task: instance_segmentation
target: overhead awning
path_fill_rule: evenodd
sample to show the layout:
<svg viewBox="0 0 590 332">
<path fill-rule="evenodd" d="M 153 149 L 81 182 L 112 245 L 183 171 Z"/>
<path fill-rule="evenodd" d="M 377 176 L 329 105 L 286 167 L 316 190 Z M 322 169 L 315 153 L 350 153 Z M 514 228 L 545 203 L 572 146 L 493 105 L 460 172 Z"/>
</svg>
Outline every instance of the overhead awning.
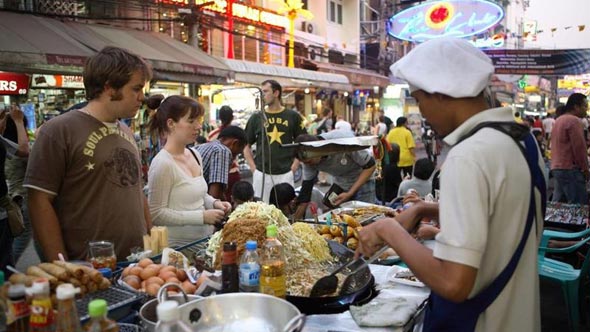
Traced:
<svg viewBox="0 0 590 332">
<path fill-rule="evenodd" d="M 78 41 L 97 52 L 106 46 L 115 46 L 128 49 L 141 56 L 152 64 L 154 71 L 155 79 L 168 80 L 172 78 L 184 82 L 214 84 L 228 84 L 234 77 L 234 73 L 226 64 L 202 51 L 174 39 L 165 34 L 152 32 L 98 25 L 67 22 L 66 25 L 70 28 L 69 33 Z"/>
<path fill-rule="evenodd" d="M 81 74 L 85 59 L 96 52 L 78 42 L 68 33 L 68 29 L 63 22 L 49 18 L 9 12 L 0 12 L 0 70 L 19 72 L 31 72 L 51 74 Z"/>
<path fill-rule="evenodd" d="M 265 80 L 269 79 L 273 79 L 277 81 L 285 88 L 293 87 L 297 88 L 316 87 L 338 90 L 352 90 L 348 78 L 340 74 L 333 74 L 296 68 L 265 64 L 247 61 L 230 59 L 224 59 L 224 61 L 230 68 L 236 72 L 235 78 L 236 82 L 246 83 L 258 85 Z"/>
<path fill-rule="evenodd" d="M 330 63 L 314 62 L 320 72 L 345 75 L 354 87 L 360 89 L 367 89 L 372 88 L 375 86 L 384 87 L 390 84 L 389 78 L 374 72 L 367 70 L 342 66 Z"/>
<path fill-rule="evenodd" d="M 155 79 L 197 83 L 206 83 L 227 84 L 233 80 L 235 74 L 226 64 L 202 51 L 174 39 L 165 34 L 152 32 L 90 24 L 84 24 L 73 22 L 62 22 L 55 19 L 27 14 L 22 14 L 0 11 L 0 70 L 16 72 L 27 72 L 51 74 L 81 74 L 86 58 L 95 54 L 103 48 L 110 45 L 125 48 L 145 58 L 153 66 Z"/>
</svg>

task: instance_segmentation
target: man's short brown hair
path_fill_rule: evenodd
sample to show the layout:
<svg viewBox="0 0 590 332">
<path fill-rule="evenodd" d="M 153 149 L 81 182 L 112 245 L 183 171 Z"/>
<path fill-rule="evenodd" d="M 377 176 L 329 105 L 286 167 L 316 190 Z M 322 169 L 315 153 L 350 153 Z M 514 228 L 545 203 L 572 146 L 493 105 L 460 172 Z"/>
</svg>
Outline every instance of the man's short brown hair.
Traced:
<svg viewBox="0 0 590 332">
<path fill-rule="evenodd" d="M 152 75 L 151 67 L 140 57 L 122 48 L 107 46 L 95 55 L 87 59 L 83 73 L 83 77 L 87 100 L 91 100 L 100 96 L 107 84 L 111 87 L 118 90 L 130 81 L 131 77 L 136 71 L 140 71 L 146 81 L 151 79 Z"/>
</svg>

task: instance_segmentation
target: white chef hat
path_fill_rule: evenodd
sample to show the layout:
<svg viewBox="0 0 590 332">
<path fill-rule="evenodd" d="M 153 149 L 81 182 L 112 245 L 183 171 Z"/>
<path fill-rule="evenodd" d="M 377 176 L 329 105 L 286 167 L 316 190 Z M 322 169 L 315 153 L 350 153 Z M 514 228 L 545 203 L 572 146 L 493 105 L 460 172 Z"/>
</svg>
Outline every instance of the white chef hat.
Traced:
<svg viewBox="0 0 590 332">
<path fill-rule="evenodd" d="M 474 97 L 483 91 L 489 84 L 494 68 L 489 57 L 464 39 L 443 37 L 427 41 L 413 49 L 405 56 L 389 68 L 394 76 L 406 81 L 410 86 L 410 91 L 422 90 L 428 93 L 439 93 L 455 98 Z"/>
</svg>

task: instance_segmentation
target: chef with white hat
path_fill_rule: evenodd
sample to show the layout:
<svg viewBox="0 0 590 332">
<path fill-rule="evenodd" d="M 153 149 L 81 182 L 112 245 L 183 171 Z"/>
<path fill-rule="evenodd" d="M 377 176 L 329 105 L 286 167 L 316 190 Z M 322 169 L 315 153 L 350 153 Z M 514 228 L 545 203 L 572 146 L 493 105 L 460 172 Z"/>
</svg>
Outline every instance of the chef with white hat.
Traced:
<svg viewBox="0 0 590 332">
<path fill-rule="evenodd" d="M 491 108 L 484 94 L 494 70 L 491 61 L 485 54 L 463 39 L 441 38 L 428 41 L 418 46 L 391 67 L 393 75 L 408 82 L 422 114 L 451 147 L 441 172 L 440 202 L 436 203 L 419 202 L 395 218 L 384 218 L 362 229 L 357 254 L 370 255 L 385 244 L 394 249 L 417 277 L 432 290 L 424 321 L 423 331 L 540 331 L 539 288 L 537 266 L 537 247 L 543 224 L 545 183 L 543 173 L 543 161 L 534 138 L 526 129 L 515 123 L 510 108 Z M 423 217 L 438 218 L 441 227 L 432 250 L 417 242 L 409 233 Z"/>
</svg>

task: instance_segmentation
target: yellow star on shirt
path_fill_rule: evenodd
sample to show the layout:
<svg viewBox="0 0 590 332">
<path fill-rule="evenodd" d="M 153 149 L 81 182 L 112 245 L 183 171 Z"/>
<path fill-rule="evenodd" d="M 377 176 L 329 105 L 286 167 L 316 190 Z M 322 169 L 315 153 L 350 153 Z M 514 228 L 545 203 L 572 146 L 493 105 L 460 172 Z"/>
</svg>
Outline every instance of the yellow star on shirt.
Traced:
<svg viewBox="0 0 590 332">
<path fill-rule="evenodd" d="M 89 162 L 84 166 L 86 167 L 88 171 L 93 170 L 94 170 L 94 168 L 95 164 L 90 162 Z"/>
<path fill-rule="evenodd" d="M 282 144 L 281 136 L 282 136 L 286 133 L 284 132 L 279 132 L 275 124 L 272 131 L 267 133 L 270 139 L 269 144 L 272 144 L 273 142 L 277 142 L 280 144 Z"/>
</svg>

